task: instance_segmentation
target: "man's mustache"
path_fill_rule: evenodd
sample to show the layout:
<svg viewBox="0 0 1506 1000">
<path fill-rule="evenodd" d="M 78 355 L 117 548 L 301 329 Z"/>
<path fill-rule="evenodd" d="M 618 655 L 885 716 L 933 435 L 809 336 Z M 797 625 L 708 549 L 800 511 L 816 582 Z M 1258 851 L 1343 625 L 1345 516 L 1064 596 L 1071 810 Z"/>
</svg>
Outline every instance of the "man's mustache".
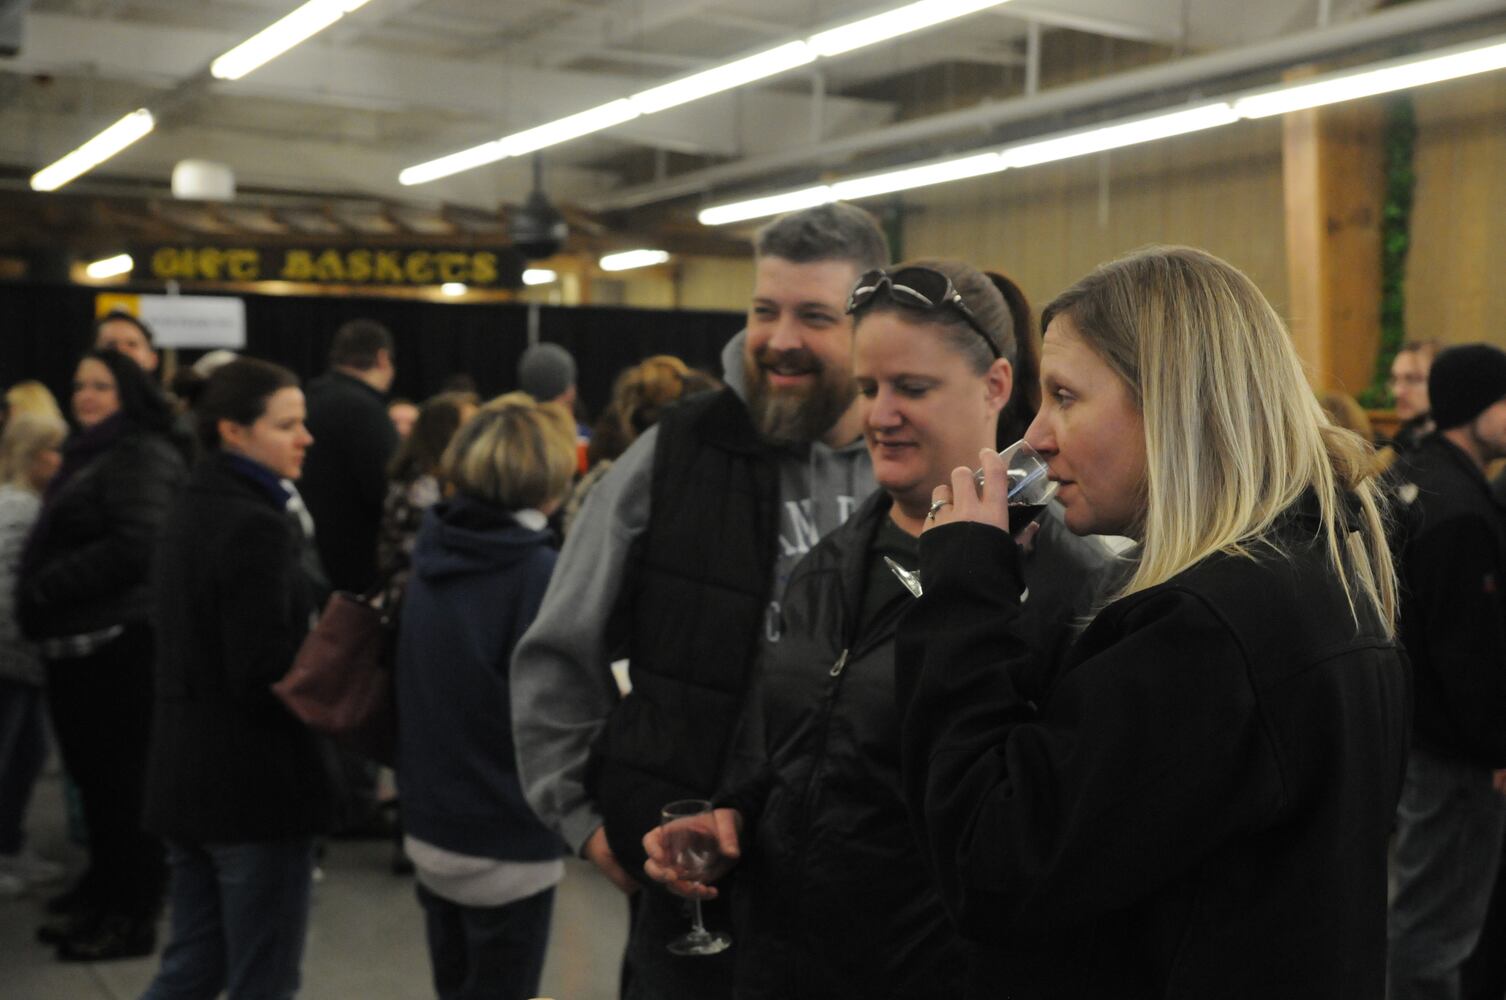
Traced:
<svg viewBox="0 0 1506 1000">
<path fill-rule="evenodd" d="M 754 359 L 760 369 L 786 375 L 817 374 L 823 371 L 824 366 L 820 359 L 809 349 L 804 348 L 776 350 L 765 347 L 755 352 Z"/>
</svg>

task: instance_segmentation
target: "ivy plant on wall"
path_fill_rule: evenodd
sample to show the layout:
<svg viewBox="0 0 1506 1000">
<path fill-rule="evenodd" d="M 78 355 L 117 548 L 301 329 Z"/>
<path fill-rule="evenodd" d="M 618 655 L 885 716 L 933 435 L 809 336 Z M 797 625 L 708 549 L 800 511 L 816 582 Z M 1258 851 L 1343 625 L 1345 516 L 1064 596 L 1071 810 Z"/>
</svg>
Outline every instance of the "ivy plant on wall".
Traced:
<svg viewBox="0 0 1506 1000">
<path fill-rule="evenodd" d="M 1378 408 L 1390 406 L 1392 401 L 1387 384 L 1391 365 L 1398 350 L 1405 341 L 1405 289 L 1406 261 L 1410 245 L 1410 228 L 1415 178 L 1416 121 L 1414 104 L 1410 95 L 1403 94 L 1389 102 L 1384 136 L 1385 150 L 1385 193 L 1381 222 L 1382 279 L 1381 283 L 1380 342 L 1371 383 L 1357 398 L 1365 407 Z"/>
</svg>

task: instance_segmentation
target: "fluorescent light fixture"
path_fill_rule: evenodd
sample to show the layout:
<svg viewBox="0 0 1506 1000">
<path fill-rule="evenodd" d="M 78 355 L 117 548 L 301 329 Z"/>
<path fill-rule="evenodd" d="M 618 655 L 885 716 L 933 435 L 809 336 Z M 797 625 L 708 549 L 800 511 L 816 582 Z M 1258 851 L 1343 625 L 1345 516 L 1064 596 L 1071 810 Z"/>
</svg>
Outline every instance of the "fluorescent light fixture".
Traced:
<svg viewBox="0 0 1506 1000">
<path fill-rule="evenodd" d="M 640 113 L 631 101 L 621 98 L 609 103 L 502 138 L 498 142 L 502 155 L 509 157 L 522 155 L 611 127 L 638 117 Z"/>
<path fill-rule="evenodd" d="M 822 185 L 800 190 L 756 198 L 706 209 L 698 213 L 698 221 L 707 226 L 720 225 L 810 208 L 836 200 L 830 186 Z"/>
<path fill-rule="evenodd" d="M 554 283 L 558 278 L 557 272 L 551 269 L 535 268 L 524 269 L 522 276 L 522 280 L 525 285 L 532 286 Z"/>
<path fill-rule="evenodd" d="M 133 269 L 134 263 L 133 258 L 128 254 L 122 253 L 111 257 L 93 261 L 86 266 L 85 273 L 89 278 L 97 280 L 115 277 L 129 273 Z"/>
<path fill-rule="evenodd" d="M 53 191 L 117 154 L 152 131 L 156 123 L 150 111 L 143 108 L 130 113 L 68 154 L 34 174 L 30 180 L 30 186 L 36 191 Z"/>
<path fill-rule="evenodd" d="M 599 260 L 599 265 L 603 271 L 622 271 L 665 263 L 670 257 L 668 251 L 648 249 L 636 249 L 604 255 Z"/>
<path fill-rule="evenodd" d="M 699 73 L 632 95 L 630 99 L 634 107 L 643 114 L 650 114 L 750 83 L 815 61 L 816 54 L 804 41 L 794 41 L 781 46 L 721 65 Z"/>
<path fill-rule="evenodd" d="M 833 198 L 841 200 L 851 200 L 978 176 L 1003 170 L 1006 166 L 999 153 L 991 151 L 973 156 L 928 164 L 837 182 L 830 185 Z"/>
<path fill-rule="evenodd" d="M 1234 103 L 1234 110 L 1243 118 L 1260 118 L 1444 81 L 1494 70 L 1506 68 L 1506 41 L 1485 46 L 1459 47 L 1437 54 L 1400 60 L 1356 72 L 1330 74 L 1322 78 L 1244 97 Z"/>
<path fill-rule="evenodd" d="M 618 125 L 642 115 L 653 114 L 807 65 L 818 58 L 834 56 L 1002 4 L 1009 0 L 920 0 L 905 6 L 812 35 L 808 41 L 797 40 L 696 73 L 511 136 L 402 170 L 399 179 L 404 186 L 423 183 L 512 156 L 518 156 Z M 311 0 L 309 6 L 330 0 Z"/>
<path fill-rule="evenodd" d="M 1008 0 L 920 0 L 908 5 L 812 35 L 806 43 L 819 57 L 831 57 L 1000 5 Z"/>
<path fill-rule="evenodd" d="M 399 174 L 399 182 L 404 185 L 414 185 L 424 183 L 503 159 L 508 155 L 499 139 L 406 168 Z"/>
<path fill-rule="evenodd" d="M 310 0 L 255 35 L 216 58 L 211 64 L 210 72 L 216 79 L 237 80 L 328 27 L 349 13 L 365 5 L 369 0 Z"/>
<path fill-rule="evenodd" d="M 450 297 L 457 297 L 463 295 L 469 290 L 466 284 L 458 282 L 446 282 L 441 284 L 440 291 L 443 295 Z"/>
<path fill-rule="evenodd" d="M 1165 113 L 1043 140 L 1007 147 L 1000 152 L 1006 167 L 1025 167 L 1128 146 L 1232 123 L 1239 117 L 1227 102 L 1219 102 L 1188 109 Z"/>
</svg>

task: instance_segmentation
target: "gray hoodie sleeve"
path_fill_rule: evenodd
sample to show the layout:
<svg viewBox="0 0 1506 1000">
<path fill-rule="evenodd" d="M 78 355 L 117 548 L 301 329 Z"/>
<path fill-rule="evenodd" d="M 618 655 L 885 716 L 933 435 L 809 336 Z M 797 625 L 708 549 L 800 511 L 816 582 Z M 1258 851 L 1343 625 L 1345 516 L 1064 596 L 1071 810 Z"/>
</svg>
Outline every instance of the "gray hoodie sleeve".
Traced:
<svg viewBox="0 0 1506 1000">
<path fill-rule="evenodd" d="M 620 697 L 610 669 L 608 622 L 622 588 L 631 544 L 647 528 L 656 428 L 650 428 L 616 461 L 591 492 L 565 543 L 538 615 L 516 647 L 511 666 L 513 729 L 520 777 L 527 800 L 540 818 L 562 836 L 577 854 L 603 820 L 583 786 L 590 747 Z"/>
</svg>

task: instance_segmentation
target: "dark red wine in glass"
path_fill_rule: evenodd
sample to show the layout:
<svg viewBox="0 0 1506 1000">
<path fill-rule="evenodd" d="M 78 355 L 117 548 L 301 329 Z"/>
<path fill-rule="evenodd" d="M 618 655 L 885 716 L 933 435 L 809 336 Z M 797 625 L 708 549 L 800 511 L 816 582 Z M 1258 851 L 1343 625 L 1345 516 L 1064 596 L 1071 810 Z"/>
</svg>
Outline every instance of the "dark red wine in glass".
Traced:
<svg viewBox="0 0 1506 1000">
<path fill-rule="evenodd" d="M 1045 509 L 1046 504 L 1022 504 L 1010 503 L 1008 507 L 1009 531 L 1011 535 L 1017 535 L 1028 525 L 1036 520 Z"/>
</svg>

